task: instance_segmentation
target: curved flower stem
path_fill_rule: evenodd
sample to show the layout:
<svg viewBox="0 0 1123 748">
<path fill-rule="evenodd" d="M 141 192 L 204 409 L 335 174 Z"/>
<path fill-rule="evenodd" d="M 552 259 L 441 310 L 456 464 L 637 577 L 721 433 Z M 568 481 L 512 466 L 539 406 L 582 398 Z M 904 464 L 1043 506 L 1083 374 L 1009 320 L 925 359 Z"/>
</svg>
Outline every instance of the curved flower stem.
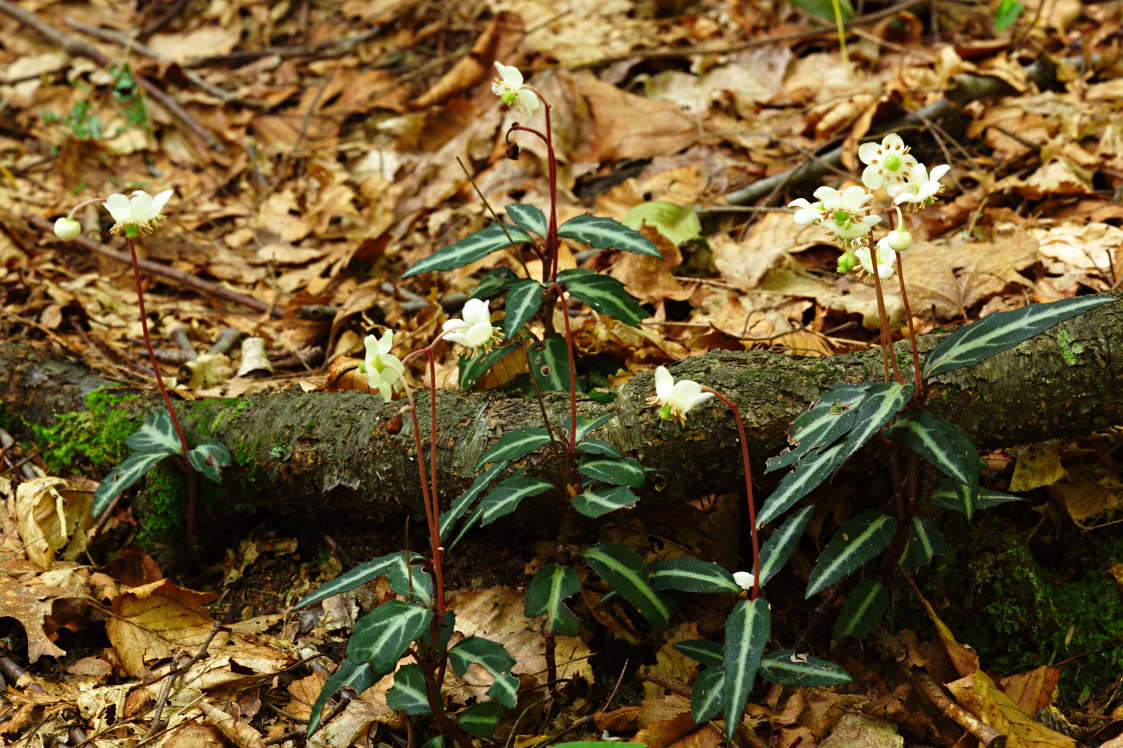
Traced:
<svg viewBox="0 0 1123 748">
<path fill-rule="evenodd" d="M 543 283 L 552 282 L 556 277 L 558 270 L 558 250 L 559 242 L 557 220 L 557 160 L 552 138 L 552 110 L 549 102 L 536 88 L 524 86 L 535 94 L 543 104 L 546 124 L 545 132 L 515 123 L 510 127 L 509 132 L 524 131 L 539 137 L 546 146 L 547 156 L 548 181 L 550 201 L 547 232 L 545 238 L 545 260 L 543 264 Z"/>
<path fill-rule="evenodd" d="M 139 315 L 144 341 L 154 375 L 165 406 L 177 435 L 180 441 L 184 459 L 189 450 L 188 443 L 175 411 L 172 406 L 168 392 L 162 378 L 157 360 L 151 343 L 144 300 L 142 282 L 134 238 L 127 238 L 133 272 L 135 289 L 137 294 Z"/>
<path fill-rule="evenodd" d="M 747 444 L 747 438 L 742 417 L 738 407 L 735 402 L 710 387 L 701 385 L 702 391 L 710 393 L 728 407 L 733 414 L 736 422 L 741 446 L 747 503 L 748 507 L 753 558 L 753 586 L 751 597 L 754 601 L 760 595 L 760 551 L 755 503 L 752 484 L 750 460 Z"/>
<path fill-rule="evenodd" d="M 880 322 L 882 351 L 884 360 L 891 362 L 894 375 L 898 382 L 903 384 L 903 379 L 900 372 L 893 347 L 881 282 L 879 277 L 876 247 L 872 247 L 871 252 L 871 262 Z M 889 382 L 889 367 L 886 363 L 885 380 Z"/>
<path fill-rule="evenodd" d="M 96 204 L 100 204 L 105 202 L 106 198 L 102 197 L 97 197 L 85 200 L 73 206 L 67 214 L 67 218 L 73 218 L 76 213 L 81 209 L 89 205 Z"/>
</svg>

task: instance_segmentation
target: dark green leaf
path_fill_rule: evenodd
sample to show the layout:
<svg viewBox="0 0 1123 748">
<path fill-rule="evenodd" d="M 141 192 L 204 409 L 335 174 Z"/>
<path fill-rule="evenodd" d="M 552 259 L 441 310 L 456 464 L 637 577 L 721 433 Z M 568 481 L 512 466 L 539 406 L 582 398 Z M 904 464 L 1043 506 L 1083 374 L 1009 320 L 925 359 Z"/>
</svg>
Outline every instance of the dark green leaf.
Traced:
<svg viewBox="0 0 1123 748">
<path fill-rule="evenodd" d="M 899 418 L 895 424 L 886 432 L 886 436 L 907 446 L 916 452 L 950 478 L 970 486 L 977 487 L 979 480 L 979 459 L 973 443 L 964 429 L 926 411 L 910 411 Z"/>
<path fill-rule="evenodd" d="M 722 712 L 724 684 L 724 674 L 719 660 L 718 665 L 708 667 L 699 672 L 692 687 L 691 698 L 691 713 L 693 721 L 697 724 L 702 724 L 718 716 Z"/>
<path fill-rule="evenodd" d="M 514 511 L 523 499 L 539 495 L 553 488 L 553 483 L 545 479 L 532 477 L 520 472 L 503 481 L 490 491 L 481 503 L 481 524 L 486 525 Z"/>
<path fill-rule="evenodd" d="M 518 348 L 518 344 L 512 343 L 472 357 L 461 355 L 459 359 L 459 379 L 458 384 L 461 390 L 471 390 L 478 380 L 483 377 L 492 366 L 507 355 Z"/>
<path fill-rule="evenodd" d="M 766 464 L 766 473 L 794 464 L 805 454 L 813 449 L 822 449 L 828 447 L 851 430 L 857 419 L 858 409 L 872 383 L 864 382 L 857 384 L 841 384 L 830 389 L 807 411 L 796 418 L 791 427 L 789 440 L 794 446 L 790 449 L 768 460 Z"/>
<path fill-rule="evenodd" d="M 220 442 L 214 439 L 207 439 L 188 452 L 187 459 L 194 468 L 212 482 L 221 483 L 221 469 L 231 464 L 231 455 L 225 446 Z"/>
<path fill-rule="evenodd" d="M 914 516 L 910 523 L 910 532 L 908 540 L 899 562 L 903 568 L 911 573 L 917 570 L 929 561 L 936 555 L 947 555 L 947 545 L 945 539 L 932 520 L 926 517 Z"/>
<path fill-rule="evenodd" d="M 583 461 L 579 466 L 578 471 L 581 475 L 610 484 L 636 488 L 643 485 L 645 479 L 645 468 L 636 460 L 629 458 L 618 459 L 608 458 L 594 458 Z"/>
<path fill-rule="evenodd" d="M 545 238 L 548 228 L 547 219 L 543 212 L 535 206 L 527 204 L 513 204 L 508 206 L 506 210 L 508 217 L 514 224 L 529 232 Z"/>
<path fill-rule="evenodd" d="M 1004 503 L 1026 501 L 1026 498 L 1007 493 L 980 488 L 975 496 L 975 506 L 969 506 L 972 496 L 970 488 L 959 482 L 946 479 L 940 482 L 927 500 L 932 503 L 943 508 L 954 510 L 966 516 L 969 510 L 973 513 L 974 509 L 987 509 Z"/>
<path fill-rule="evenodd" d="M 760 674 L 766 680 L 781 685 L 797 687 L 838 685 L 851 682 L 852 678 L 844 669 L 826 660 L 797 653 L 792 650 L 782 650 L 768 653 L 762 660 L 760 666 Z"/>
<path fill-rule="evenodd" d="M 691 558 L 679 558 L 653 562 L 648 568 L 650 585 L 657 591 L 670 590 L 692 593 L 716 594 L 727 593 L 740 594 L 741 589 L 729 572 L 718 564 Z"/>
<path fill-rule="evenodd" d="M 401 278 L 405 278 L 422 273 L 455 269 L 475 262 L 496 251 L 501 250 L 515 243 L 535 241 L 531 235 L 516 226 L 504 226 L 500 224 L 493 224 L 482 230 L 476 232 L 453 244 L 440 250 L 416 263 L 404 272 Z"/>
<path fill-rule="evenodd" d="M 338 594 L 347 592 L 379 577 L 385 576 L 389 580 L 392 591 L 404 597 L 411 598 L 423 604 L 427 604 L 432 600 L 433 584 L 430 575 L 420 567 L 408 561 L 405 551 L 399 551 L 379 557 L 358 565 L 347 572 L 324 584 L 303 598 L 294 605 L 294 609 L 300 609 Z M 408 558 L 415 560 L 424 558 L 415 553 Z"/>
<path fill-rule="evenodd" d="M 660 629 L 665 628 L 669 620 L 670 608 L 666 601 L 649 585 L 644 570 L 644 561 L 635 551 L 617 544 L 601 544 L 588 547 L 582 553 L 591 568 L 626 600 L 638 609 L 651 624 Z"/>
<path fill-rule="evenodd" d="M 150 412 L 142 427 L 126 439 L 126 445 L 135 452 L 146 453 L 158 453 L 164 455 L 183 454 L 183 447 L 169 415 L 165 409 L 159 408 Z"/>
<path fill-rule="evenodd" d="M 673 644 L 674 648 L 705 666 L 720 666 L 722 662 L 722 645 L 708 640 L 698 639 L 680 641 Z"/>
<path fill-rule="evenodd" d="M 848 454 L 846 442 L 841 442 L 823 450 L 810 452 L 798 462 L 795 469 L 784 477 L 772 494 L 765 500 L 757 517 L 757 526 L 762 526 L 781 515 L 802 498 L 819 486 L 822 482 L 842 464 Z"/>
<path fill-rule="evenodd" d="M 614 278 L 584 269 L 572 269 L 558 273 L 557 280 L 576 298 L 584 302 L 598 312 L 612 317 L 632 326 L 638 326 L 641 321 L 649 316 L 636 299 L 626 292 L 622 283 Z"/>
<path fill-rule="evenodd" d="M 638 499 L 631 489 L 625 486 L 601 486 L 587 489 L 571 499 L 572 506 L 581 514 L 586 517 L 595 518 L 622 508 L 634 506 Z"/>
<path fill-rule="evenodd" d="M 478 284 L 471 294 L 470 298 L 486 299 L 496 296 L 511 282 L 517 280 L 518 276 L 507 266 L 499 266 L 488 271 L 482 276 Z"/>
<path fill-rule="evenodd" d="M 995 11 L 994 20 L 995 33 L 1001 33 L 1014 23 L 1024 10 L 1024 5 L 1016 0 L 1000 0 L 999 4 Z"/>
<path fill-rule="evenodd" d="M 457 724 L 470 734 L 483 739 L 490 738 L 496 727 L 502 708 L 497 702 L 493 701 L 477 703 L 465 709 L 457 715 Z"/>
<path fill-rule="evenodd" d="M 570 386 L 568 351 L 564 336 L 553 332 L 542 341 L 531 344 L 528 350 L 528 365 L 538 387 L 542 392 L 559 391 L 568 391 Z"/>
<path fill-rule="evenodd" d="M 847 597 L 840 612 L 832 634 L 832 639 L 838 639 L 848 635 L 863 639 L 882 619 L 889 607 L 889 596 L 883 585 L 871 578 L 861 582 Z"/>
<path fill-rule="evenodd" d="M 978 321 L 961 327 L 939 343 L 925 358 L 923 374 L 926 379 L 966 366 L 975 364 L 1037 335 L 1065 320 L 1117 300 L 1114 296 L 1080 296 L 1045 304 L 1032 304 L 1016 310 L 990 314 Z"/>
<path fill-rule="evenodd" d="M 113 468 L 109 473 L 100 483 L 93 496 L 91 515 L 96 517 L 103 513 L 120 494 L 134 484 L 159 462 L 169 456 L 165 452 L 134 452 L 121 463 Z"/>
<path fill-rule="evenodd" d="M 470 508 L 475 500 L 487 487 L 490 483 L 507 465 L 508 461 L 500 461 L 495 463 L 478 475 L 469 488 L 452 502 L 449 509 L 440 515 L 439 528 L 441 539 L 447 538 L 449 532 L 454 525 Z"/>
<path fill-rule="evenodd" d="M 761 575 L 760 586 L 764 586 L 773 576 L 780 571 L 793 553 L 806 526 L 813 516 L 815 508 L 812 504 L 803 508 L 789 518 L 769 536 L 760 551 Z"/>
<path fill-rule="evenodd" d="M 349 687 L 357 693 L 361 693 L 375 684 L 386 673 L 380 673 L 369 663 L 357 664 L 349 659 L 344 659 L 338 668 L 327 680 L 312 707 L 307 727 L 306 736 L 311 737 L 321 726 L 322 711 L 328 700 L 344 687 Z"/>
<path fill-rule="evenodd" d="M 609 218 L 581 215 L 567 221 L 558 229 L 558 236 L 565 238 L 570 238 L 592 247 L 600 249 L 617 249 L 634 253 L 648 255 L 661 258 L 661 254 L 653 243 L 637 231 Z"/>
<path fill-rule="evenodd" d="M 604 413 L 591 420 L 587 420 L 582 418 L 578 418 L 578 425 L 576 439 L 579 443 L 586 438 L 588 434 L 594 431 L 615 417 L 615 413 Z"/>
<path fill-rule="evenodd" d="M 764 597 L 751 601 L 739 600 L 726 620 L 724 627 L 725 639 L 723 647 L 723 669 L 722 710 L 725 715 L 725 736 L 727 740 L 732 740 L 753 686 L 758 668 L 770 635 L 770 608 Z"/>
<path fill-rule="evenodd" d="M 504 338 L 510 339 L 521 329 L 523 325 L 535 315 L 541 306 L 543 295 L 543 285 L 537 281 L 532 279 L 521 279 L 511 283 L 507 288 L 507 296 L 504 308 L 505 314 L 503 321 Z"/>
<path fill-rule="evenodd" d="M 525 614 L 529 617 L 545 615 L 547 619 L 545 632 L 559 635 L 576 636 L 579 629 L 577 619 L 565 604 L 565 599 L 580 592 L 581 585 L 578 573 L 572 568 L 555 564 L 546 564 L 535 574 L 527 590 L 525 600 Z"/>
<path fill-rule="evenodd" d="M 897 520 L 879 511 L 871 509 L 865 511 L 843 524 L 820 555 L 810 575 L 805 596 L 810 597 L 852 573 L 886 549 L 891 543 L 897 528 Z"/>
<path fill-rule="evenodd" d="M 512 460 L 520 458 L 538 449 L 551 441 L 550 435 L 546 428 L 533 427 L 511 431 L 505 434 L 482 455 L 477 462 L 477 469 L 482 468 L 487 463 Z"/>
<path fill-rule="evenodd" d="M 398 669 L 394 676 L 394 684 L 387 694 L 387 704 L 391 709 L 410 715 L 424 715 L 430 713 L 423 672 L 417 664 L 407 664 Z"/>
<path fill-rule="evenodd" d="M 432 610 L 414 604 L 391 599 L 357 621 L 348 642 L 347 652 L 349 658 L 357 662 L 371 662 L 377 671 L 390 672 L 407 649 L 410 643 L 424 632 L 433 616 Z"/>
<path fill-rule="evenodd" d="M 516 705 L 517 699 L 517 694 L 520 683 L 518 677 L 508 672 L 499 674 L 487 691 L 486 695 L 505 707 L 512 708 Z"/>
<path fill-rule="evenodd" d="M 616 459 L 623 459 L 623 456 L 615 446 L 603 440 L 593 438 L 578 442 L 576 449 L 584 453 L 610 457 Z"/>
<path fill-rule="evenodd" d="M 792 0 L 793 4 L 811 16 L 824 20 L 834 22 L 836 19 L 834 6 L 832 0 Z M 843 22 L 851 20 L 854 16 L 854 10 L 849 0 L 839 0 L 839 13 Z"/>
</svg>

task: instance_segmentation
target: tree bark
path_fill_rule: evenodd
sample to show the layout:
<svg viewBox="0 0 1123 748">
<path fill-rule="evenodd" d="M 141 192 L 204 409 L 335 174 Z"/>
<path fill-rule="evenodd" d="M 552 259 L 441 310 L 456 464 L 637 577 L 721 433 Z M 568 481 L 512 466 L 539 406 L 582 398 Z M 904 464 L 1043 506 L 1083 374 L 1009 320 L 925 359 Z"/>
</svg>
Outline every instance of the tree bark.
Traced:
<svg viewBox="0 0 1123 748">
<path fill-rule="evenodd" d="M 191 443 L 213 436 L 227 445 L 235 458 L 206 514 L 206 522 L 228 523 L 232 515 L 274 515 L 306 523 L 340 524 L 401 519 L 406 512 L 419 514 L 421 504 L 410 419 L 403 415 L 404 401 L 383 404 L 379 396 L 357 393 L 307 393 L 292 390 L 233 399 L 176 403 Z M 935 378 L 926 408 L 965 427 L 981 450 L 1080 435 L 1123 422 L 1123 304 L 1107 304 L 976 365 Z M 741 466 L 735 426 L 728 412 L 712 401 L 690 414 L 685 426 L 661 420 L 646 401 L 653 390 L 652 374 L 643 372 L 625 383 L 607 406 L 583 396 L 578 413 L 589 419 L 609 409 L 618 416 L 597 433 L 651 468 L 639 508 L 692 499 L 709 492 L 739 490 Z M 674 376 L 696 379 L 736 400 L 746 419 L 755 474 L 760 477 L 763 461 L 784 449 L 789 423 L 833 384 L 882 378 L 880 352 L 872 351 L 814 359 L 767 352 L 714 351 L 672 366 Z M 502 434 L 517 428 L 541 426 L 540 410 L 533 401 L 512 392 L 439 392 L 439 464 L 443 506 L 471 483 L 479 455 Z M 0 408 L 7 421 L 48 426 L 61 414 L 82 411 L 86 394 L 98 387 L 115 387 L 81 365 L 23 343 L 0 343 Z M 567 399 L 560 393 L 547 393 L 545 406 L 557 424 L 566 421 Z M 520 467 L 549 477 L 556 474 L 537 452 Z M 160 406 L 157 396 L 149 395 L 119 406 L 139 412 Z M 422 432 L 428 445 L 428 396 L 423 391 L 417 395 Z M 911 371 L 906 342 L 897 345 L 903 373 Z M 923 350 L 931 349 L 943 336 L 931 334 L 920 339 Z M 1059 332 L 1067 334 L 1067 346 L 1058 345 Z"/>
</svg>

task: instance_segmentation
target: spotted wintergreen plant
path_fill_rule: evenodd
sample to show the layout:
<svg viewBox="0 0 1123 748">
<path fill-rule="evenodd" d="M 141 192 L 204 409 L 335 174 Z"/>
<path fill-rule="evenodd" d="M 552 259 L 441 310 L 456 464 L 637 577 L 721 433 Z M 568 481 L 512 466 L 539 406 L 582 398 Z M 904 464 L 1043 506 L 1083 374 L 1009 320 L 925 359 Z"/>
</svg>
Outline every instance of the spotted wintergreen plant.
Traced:
<svg viewBox="0 0 1123 748">
<path fill-rule="evenodd" d="M 74 216 L 83 206 L 101 204 L 114 220 L 111 233 L 125 236 L 130 253 L 140 324 L 152 371 L 164 404 L 164 410 L 151 413 L 142 428 L 125 441 L 134 452 L 109 473 L 96 490 L 91 512 L 95 516 L 102 514 L 127 489 L 165 458 L 177 458 L 188 479 L 187 534 L 188 549 L 193 553 L 198 474 L 214 482 L 221 482 L 221 469 L 231 463 L 230 452 L 217 440 L 209 439 L 191 448 L 171 401 L 151 344 L 136 246 L 138 238 L 156 230 L 165 219 L 163 210 L 175 192 L 169 188 L 153 196 L 142 190 L 136 190 L 128 197 L 119 193 L 83 201 L 54 223 L 54 232 L 59 239 L 72 242 L 81 235 L 81 226 Z"/>
</svg>

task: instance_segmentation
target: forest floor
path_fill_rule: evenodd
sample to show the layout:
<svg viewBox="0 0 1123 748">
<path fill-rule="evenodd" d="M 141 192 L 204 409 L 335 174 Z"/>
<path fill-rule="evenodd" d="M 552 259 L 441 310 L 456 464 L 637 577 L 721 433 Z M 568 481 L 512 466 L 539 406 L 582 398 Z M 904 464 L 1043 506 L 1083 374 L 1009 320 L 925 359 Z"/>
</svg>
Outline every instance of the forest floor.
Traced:
<svg viewBox="0 0 1123 748">
<path fill-rule="evenodd" d="M 857 145 L 896 130 L 924 163 L 952 166 L 940 202 L 913 219 L 908 284 L 914 327 L 925 333 L 1026 304 L 1115 289 L 1123 282 L 1123 80 L 1119 56 L 1123 3 L 1068 0 L 858 2 L 847 24 L 844 60 L 828 1 L 666 0 L 283 0 L 0 1 L 0 334 L 77 358 L 105 378 L 153 392 L 129 269 L 98 205 L 76 214 L 91 242 L 59 242 L 49 227 L 79 201 L 118 192 L 174 190 L 164 226 L 143 242 L 149 317 L 169 388 L 182 399 L 230 398 L 260 391 L 366 389 L 365 378 L 340 376 L 362 357 L 364 336 L 392 328 L 405 348 L 431 338 L 487 272 L 506 262 L 499 254 L 444 274 L 400 279 L 406 267 L 485 225 L 510 202 L 546 205 L 545 151 L 529 137 L 512 160 L 505 135 L 520 115 L 499 105 L 491 89 L 495 61 L 517 66 L 552 104 L 563 220 L 588 212 L 645 226 L 664 258 L 562 250 L 560 266 L 602 269 L 621 281 L 651 316 L 632 329 L 586 312 L 573 320 L 585 385 L 610 387 L 651 368 L 717 349 L 765 349 L 812 357 L 877 347 L 877 304 L 871 284 L 834 271 L 839 248 L 820 226 L 795 224 L 787 204 L 822 185 L 858 182 Z M 0 734 L 13 745 L 304 746 L 304 724 L 358 617 L 390 593 L 381 582 L 293 614 L 292 602 L 355 563 L 388 551 L 346 535 L 314 539 L 266 522 L 200 568 L 163 568 L 134 541 L 141 531 L 124 501 L 87 544 L 89 494 L 121 448 L 69 450 L 57 432 L 19 433 L 3 403 L 16 442 L 0 444 L 2 676 Z M 810 607 L 800 592 L 814 549 L 796 557 L 791 594 L 777 593 L 774 614 L 803 646 L 848 668 L 855 682 L 839 688 L 758 687 L 745 719 L 763 746 L 970 745 L 973 738 L 940 708 L 917 698 L 916 672 L 935 672 L 974 647 L 974 685 L 950 690 L 974 714 L 1006 725 L 1010 746 L 1123 745 L 1123 492 L 1117 431 L 987 454 L 986 482 L 1030 498 L 968 523 L 947 517 L 948 554 L 897 593 L 885 627 L 907 651 L 901 663 L 851 639 L 830 643 L 831 604 Z M 653 748 L 720 745 L 719 730 L 691 722 L 687 689 L 698 668 L 670 644 L 719 632 L 725 603 L 689 601 L 690 616 L 658 639 L 607 613 L 566 651 L 568 685 L 553 703 L 527 702 L 501 723 L 496 739 L 523 748 L 554 740 L 621 738 Z M 473 573 L 474 545 L 453 574 L 459 625 L 504 642 L 529 690 L 544 680 L 540 636 L 523 614 L 522 593 L 538 547 L 503 549 L 504 580 Z M 333 703 L 326 726 L 307 745 L 411 745 L 429 729 L 389 709 L 385 683 Z M 609 532 L 657 557 L 675 543 L 737 550 L 737 515 L 728 496 L 690 496 L 699 520 L 665 543 L 638 522 L 620 521 Z M 457 387 L 457 355 L 442 345 L 436 372 L 442 387 Z M 900 293 L 885 295 L 897 340 L 907 331 Z M 470 703 L 482 689 L 454 678 L 450 703 Z M 241 354 L 241 337 L 264 339 L 264 358 Z M 798 166 L 812 178 L 765 181 Z M 826 542 L 835 521 L 824 516 L 813 530 Z M 161 491 L 159 475 L 140 490 Z"/>
</svg>

